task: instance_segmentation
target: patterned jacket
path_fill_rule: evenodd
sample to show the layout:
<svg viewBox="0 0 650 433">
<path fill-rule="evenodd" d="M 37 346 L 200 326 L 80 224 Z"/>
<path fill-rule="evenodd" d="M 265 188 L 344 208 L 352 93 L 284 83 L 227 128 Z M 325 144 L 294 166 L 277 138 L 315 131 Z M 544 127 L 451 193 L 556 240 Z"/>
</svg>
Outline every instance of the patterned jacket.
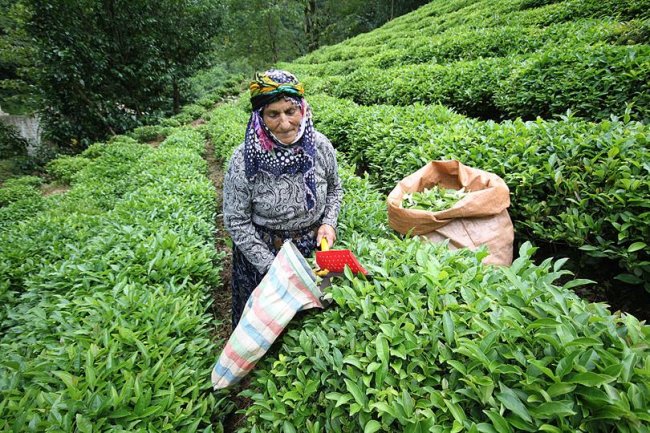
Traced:
<svg viewBox="0 0 650 433">
<path fill-rule="evenodd" d="M 336 228 L 343 192 L 340 182 L 335 150 L 329 140 L 322 134 L 316 131 L 315 136 L 316 149 L 315 164 L 316 192 L 316 202 L 312 209 L 307 209 L 305 202 L 305 185 L 302 173 L 281 175 L 277 178 L 260 171 L 251 182 L 245 175 L 244 162 L 244 144 L 240 145 L 234 152 L 224 179 L 223 206 L 224 223 L 234 242 L 250 262 L 262 273 L 266 272 L 275 258 L 258 235 L 253 224 L 265 227 L 272 230 L 299 230 L 318 223 L 330 225 Z"/>
</svg>

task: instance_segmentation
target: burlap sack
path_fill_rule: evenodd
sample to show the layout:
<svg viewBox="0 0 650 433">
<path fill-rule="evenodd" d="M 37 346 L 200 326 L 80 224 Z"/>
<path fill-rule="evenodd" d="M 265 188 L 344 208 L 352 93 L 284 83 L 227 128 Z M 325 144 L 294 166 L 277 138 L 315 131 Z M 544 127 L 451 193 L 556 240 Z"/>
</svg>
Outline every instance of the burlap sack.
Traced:
<svg viewBox="0 0 650 433">
<path fill-rule="evenodd" d="M 497 175 L 474 168 L 468 167 L 457 161 L 432 161 L 419 170 L 400 181 L 387 198 L 389 225 L 401 234 L 423 235 L 435 243 L 448 239 L 451 248 L 468 248 L 473 249 L 486 244 L 489 254 L 482 263 L 508 265 L 512 264 L 514 231 L 507 209 L 510 205 L 509 190 L 504 181 Z M 434 212 L 414 209 L 403 209 L 402 204 L 403 194 L 422 191 L 435 185 L 453 189 L 465 188 L 471 192 L 447 210 Z"/>
</svg>

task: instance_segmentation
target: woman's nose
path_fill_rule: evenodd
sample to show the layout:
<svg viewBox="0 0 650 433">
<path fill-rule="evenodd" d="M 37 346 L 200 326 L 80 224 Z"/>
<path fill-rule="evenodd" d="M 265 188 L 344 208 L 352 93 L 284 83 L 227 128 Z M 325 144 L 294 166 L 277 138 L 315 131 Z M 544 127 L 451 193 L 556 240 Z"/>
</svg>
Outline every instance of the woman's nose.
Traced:
<svg viewBox="0 0 650 433">
<path fill-rule="evenodd" d="M 280 126 L 283 127 L 289 127 L 291 126 L 290 117 L 283 114 L 280 118 Z"/>
</svg>

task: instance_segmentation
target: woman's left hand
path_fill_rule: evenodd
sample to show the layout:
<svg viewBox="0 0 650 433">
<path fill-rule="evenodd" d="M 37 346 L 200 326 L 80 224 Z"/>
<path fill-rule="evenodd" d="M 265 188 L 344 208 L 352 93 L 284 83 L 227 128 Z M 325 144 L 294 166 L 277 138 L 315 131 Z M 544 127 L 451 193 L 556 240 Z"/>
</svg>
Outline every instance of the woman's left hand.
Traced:
<svg viewBox="0 0 650 433">
<path fill-rule="evenodd" d="M 326 238 L 330 247 L 333 245 L 336 239 L 336 234 L 335 229 L 331 226 L 327 224 L 322 224 L 318 229 L 316 241 L 317 241 L 317 246 L 319 246 L 322 238 Z"/>
</svg>

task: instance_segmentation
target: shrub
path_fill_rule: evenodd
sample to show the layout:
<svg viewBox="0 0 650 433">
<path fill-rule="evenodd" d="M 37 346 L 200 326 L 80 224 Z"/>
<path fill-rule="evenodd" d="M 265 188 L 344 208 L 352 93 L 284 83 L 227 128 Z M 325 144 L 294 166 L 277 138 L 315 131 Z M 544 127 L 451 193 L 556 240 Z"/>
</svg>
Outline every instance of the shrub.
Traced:
<svg viewBox="0 0 650 433">
<path fill-rule="evenodd" d="M 644 367 L 648 361 L 648 329 L 631 316 L 613 316 L 601 305 L 585 303 L 567 290 L 576 280 L 561 288 L 552 282 L 561 275 L 562 262 L 533 265 L 530 258 L 532 250 L 527 243 L 510 269 L 479 266 L 478 262 L 485 253 L 449 252 L 446 248 L 416 241 L 380 240 L 377 244 L 355 239 L 355 249 L 374 274 L 370 281 L 347 274 L 330 289 L 336 307 L 311 315 L 284 335 L 279 353 L 264 359 L 257 367 L 252 388 L 242 393 L 253 401 L 246 412 L 247 430 L 253 432 L 301 429 L 308 432 L 391 431 L 530 431 L 597 432 L 602 431 L 647 432 L 647 401 L 650 395 Z"/>
<path fill-rule="evenodd" d="M 11 247 L 0 251 L 0 299 L 4 308 L 0 313 L 0 430 L 117 431 L 222 431 L 220 420 L 232 407 L 223 393 L 211 393 L 209 374 L 219 342 L 214 343 L 214 327 L 222 325 L 206 313 L 210 288 L 218 283 L 222 254 L 214 251 L 215 192 L 205 175 L 206 165 L 200 154 L 205 144 L 197 131 L 179 130 L 172 135 L 156 150 L 123 137 L 107 145 L 91 147 L 95 157 L 76 175 L 73 189 L 31 220 L 0 233 L 0 243 Z M 93 201 L 104 205 L 88 214 L 78 200 Z"/>
<path fill-rule="evenodd" d="M 616 119 L 594 124 L 570 117 L 560 121 L 512 122 L 480 122 L 457 115 L 442 107 L 426 106 L 397 107 L 385 106 L 359 107 L 349 101 L 325 97 L 312 97 L 318 128 L 329 137 L 338 149 L 350 154 L 350 160 L 371 169 L 372 180 L 383 186 L 385 192 L 390 191 L 396 182 L 431 160 L 442 159 L 457 159 L 467 165 L 496 173 L 506 181 L 513 195 L 510 210 L 518 235 L 531 240 L 538 239 L 581 247 L 590 255 L 618 260 L 628 276 L 620 276 L 630 282 L 650 284 L 649 251 L 643 246 L 650 237 L 650 227 L 644 197 L 650 195 L 650 186 L 644 161 L 648 161 L 647 127 L 640 123 Z"/>
<path fill-rule="evenodd" d="M 88 165 L 90 161 L 82 156 L 62 156 L 49 162 L 46 167 L 47 173 L 56 180 L 68 184 L 73 183 L 75 175 Z"/>
<path fill-rule="evenodd" d="M 172 132 L 172 128 L 158 125 L 148 125 L 136 128 L 128 134 L 132 138 L 142 143 L 145 143 L 155 141 L 159 141 L 163 140 Z"/>
<path fill-rule="evenodd" d="M 569 109 L 577 115 L 590 119 L 607 119 L 611 114 L 622 115 L 627 105 L 631 105 L 635 117 L 644 120 L 650 119 L 650 47 L 644 45 L 620 47 L 601 45 L 582 48 L 570 46 L 560 46 L 534 55 L 522 62 L 513 64 L 510 73 L 500 82 L 494 98 L 497 106 L 509 116 L 533 119 L 539 116 L 545 118 L 560 114 Z"/>
</svg>

